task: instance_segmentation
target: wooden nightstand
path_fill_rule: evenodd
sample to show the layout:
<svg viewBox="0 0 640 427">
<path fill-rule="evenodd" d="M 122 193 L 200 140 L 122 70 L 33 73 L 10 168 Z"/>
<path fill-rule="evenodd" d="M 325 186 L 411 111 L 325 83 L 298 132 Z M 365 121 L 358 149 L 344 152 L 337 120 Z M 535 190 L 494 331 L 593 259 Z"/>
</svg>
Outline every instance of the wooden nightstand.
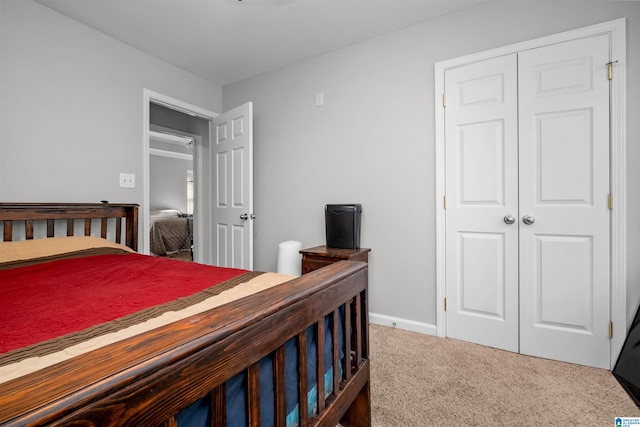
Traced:
<svg viewBox="0 0 640 427">
<path fill-rule="evenodd" d="M 330 248 L 326 246 L 319 246 L 311 248 L 300 250 L 301 255 L 302 253 L 302 260 L 301 273 L 305 274 L 311 271 L 342 260 L 359 261 L 368 262 L 368 253 L 372 249 L 364 248 L 352 249 L 334 248 Z"/>
</svg>

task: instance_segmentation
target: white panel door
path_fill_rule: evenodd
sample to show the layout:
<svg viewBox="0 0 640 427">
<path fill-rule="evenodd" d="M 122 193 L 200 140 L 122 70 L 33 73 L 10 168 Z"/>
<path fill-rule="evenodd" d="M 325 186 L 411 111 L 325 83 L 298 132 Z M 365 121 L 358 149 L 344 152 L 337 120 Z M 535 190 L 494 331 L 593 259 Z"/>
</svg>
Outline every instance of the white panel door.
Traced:
<svg viewBox="0 0 640 427">
<path fill-rule="evenodd" d="M 213 260 L 215 265 L 253 270 L 253 162 L 252 103 L 246 103 L 214 118 L 213 123 L 215 138 L 211 156 L 212 166 L 212 188 L 214 193 L 212 203 Z"/>
<path fill-rule="evenodd" d="M 520 230 L 521 353 L 610 369 L 609 334 L 610 255 L 608 195 L 609 191 L 609 84 L 606 65 L 609 61 L 609 36 L 601 35 L 530 50 L 519 54 L 519 71 L 520 209 L 521 223 Z M 535 220 L 532 224 L 521 222 L 526 215 Z"/>
<path fill-rule="evenodd" d="M 518 207 L 517 188 L 518 182 L 517 159 L 517 58 L 515 54 L 488 60 L 446 71 L 445 78 L 446 104 L 445 116 L 446 184 L 447 203 L 446 216 L 446 285 L 447 307 L 446 316 L 447 336 L 512 351 L 518 351 Z"/>
<path fill-rule="evenodd" d="M 609 35 L 600 35 L 547 46 L 465 65 L 445 71 L 446 107 L 445 111 L 446 249 L 446 336 L 527 354 L 604 368 L 610 368 L 609 322 L 610 318 L 610 212 L 608 208 L 609 180 L 609 82 L 606 75 L 609 58 Z"/>
</svg>

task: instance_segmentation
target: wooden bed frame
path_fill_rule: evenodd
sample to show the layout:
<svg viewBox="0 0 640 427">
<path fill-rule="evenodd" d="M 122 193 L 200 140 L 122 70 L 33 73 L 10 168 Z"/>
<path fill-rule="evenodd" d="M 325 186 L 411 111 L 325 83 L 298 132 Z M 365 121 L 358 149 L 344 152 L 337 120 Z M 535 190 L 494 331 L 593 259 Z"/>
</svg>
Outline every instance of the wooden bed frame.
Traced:
<svg viewBox="0 0 640 427">
<path fill-rule="evenodd" d="M 0 426 L 85 425 L 175 426 L 177 413 L 202 397 L 208 397 L 212 426 L 226 426 L 225 382 L 240 372 L 246 372 L 247 421 L 249 426 L 260 426 L 258 361 L 266 355 L 274 354 L 275 426 L 285 427 L 284 344 L 289 338 L 296 338 L 302 351 L 298 352 L 299 390 L 300 426 L 371 426 L 367 284 L 368 272 L 366 263 L 341 261 L 267 290 L 186 319 L 116 343 L 0 385 Z M 26 239 L 33 238 L 34 220 L 43 220 L 47 225 L 47 237 L 54 236 L 56 223 L 66 219 L 68 236 L 73 234 L 75 220 L 85 221 L 84 232 L 90 234 L 92 220 L 101 222 L 101 234 L 106 235 L 106 219 L 116 217 L 125 222 L 125 244 L 135 249 L 137 245 L 137 204 L 103 204 L 0 203 L 0 221 L 4 221 L 4 241 L 12 240 L 14 221 L 25 222 Z M 313 326 L 318 336 L 317 355 L 324 354 L 325 318 L 332 315 L 334 392 L 318 402 L 318 414 L 307 420 L 307 379 L 306 328 Z M 341 361 L 344 368 L 339 374 L 338 330 L 339 312 L 344 309 L 344 357 Z M 317 357 L 317 396 L 324 396 L 324 357 Z M 115 240 L 121 240 L 121 225 L 117 225 Z"/>
</svg>

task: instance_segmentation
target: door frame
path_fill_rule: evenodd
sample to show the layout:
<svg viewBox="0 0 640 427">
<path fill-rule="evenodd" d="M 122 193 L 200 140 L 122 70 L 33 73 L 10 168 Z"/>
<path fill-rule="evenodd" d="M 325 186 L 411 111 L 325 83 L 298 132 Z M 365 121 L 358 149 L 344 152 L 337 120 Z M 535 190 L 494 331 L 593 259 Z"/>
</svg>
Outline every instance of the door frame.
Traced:
<svg viewBox="0 0 640 427">
<path fill-rule="evenodd" d="M 610 82 L 610 191 L 614 197 L 610 226 L 611 252 L 610 290 L 611 294 L 610 318 L 614 325 L 610 348 L 610 361 L 612 369 L 626 337 L 627 323 L 626 305 L 627 295 L 626 186 L 626 17 L 615 20 L 472 54 L 435 63 L 435 137 L 436 159 L 436 310 L 436 335 L 442 337 L 446 336 L 445 298 L 446 294 L 445 265 L 445 166 L 444 128 L 445 108 L 443 108 L 445 71 L 474 62 L 580 38 L 609 33 L 611 42 L 610 47 L 611 57 L 614 62 L 613 78 Z"/>
<path fill-rule="evenodd" d="M 144 88 L 143 93 L 143 138 L 142 142 L 143 152 L 143 198 L 141 218 L 143 238 L 142 253 L 150 254 L 150 246 L 149 236 L 150 228 L 149 217 L 150 189 L 150 162 L 149 158 L 150 104 L 152 102 L 173 110 L 208 120 L 209 124 L 209 145 L 212 140 L 213 120 L 218 114 L 208 110 L 154 91 Z M 211 201 L 202 193 L 202 185 L 197 184 L 202 182 L 203 166 L 210 163 L 202 160 L 202 144 L 196 144 L 194 152 L 195 197 L 194 208 L 194 230 L 200 230 L 199 234 L 203 236 L 207 233 L 202 233 L 205 223 L 205 212 L 210 211 L 204 207 Z M 204 239 L 195 239 L 195 261 L 210 264 L 212 260 L 204 258 Z M 207 258 L 211 258 L 211 239 L 209 239 L 207 250 Z"/>
</svg>

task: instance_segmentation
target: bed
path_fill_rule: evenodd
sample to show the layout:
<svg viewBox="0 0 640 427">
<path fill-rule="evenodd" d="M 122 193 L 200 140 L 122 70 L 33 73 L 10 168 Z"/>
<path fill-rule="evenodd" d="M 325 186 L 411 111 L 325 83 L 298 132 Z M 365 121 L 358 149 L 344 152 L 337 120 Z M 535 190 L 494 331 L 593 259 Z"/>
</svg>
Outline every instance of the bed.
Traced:
<svg viewBox="0 0 640 427">
<path fill-rule="evenodd" d="M 297 278 L 285 278 L 284 282 L 197 313 L 107 344 L 0 383 L 0 425 L 40 425 L 225 426 L 239 423 L 249 426 L 337 426 L 371 426 L 366 263 L 342 261 Z M 48 242 L 79 234 L 89 236 L 95 232 L 101 240 L 112 239 L 115 251 L 126 245 L 133 252 L 137 247 L 137 206 L 128 204 L 68 204 L 0 203 L 0 216 L 4 232 L 2 244 L 22 245 L 41 237 Z M 202 269 L 211 267 L 131 253 L 88 256 L 77 250 L 72 257 L 25 265 L 11 265 L 6 270 L 19 277 L 24 273 L 69 263 L 84 263 L 94 259 L 122 257 L 122 264 L 118 268 L 126 275 L 133 260 L 149 258 L 172 265 L 163 272 L 173 271 L 180 264 Z M 0 284 L 1 293 L 14 282 L 5 279 Z"/>
<path fill-rule="evenodd" d="M 161 256 L 177 253 L 183 250 L 192 250 L 193 236 L 193 217 L 185 214 L 178 210 L 168 209 L 164 209 L 150 212 L 150 251 L 154 254 Z"/>
</svg>

